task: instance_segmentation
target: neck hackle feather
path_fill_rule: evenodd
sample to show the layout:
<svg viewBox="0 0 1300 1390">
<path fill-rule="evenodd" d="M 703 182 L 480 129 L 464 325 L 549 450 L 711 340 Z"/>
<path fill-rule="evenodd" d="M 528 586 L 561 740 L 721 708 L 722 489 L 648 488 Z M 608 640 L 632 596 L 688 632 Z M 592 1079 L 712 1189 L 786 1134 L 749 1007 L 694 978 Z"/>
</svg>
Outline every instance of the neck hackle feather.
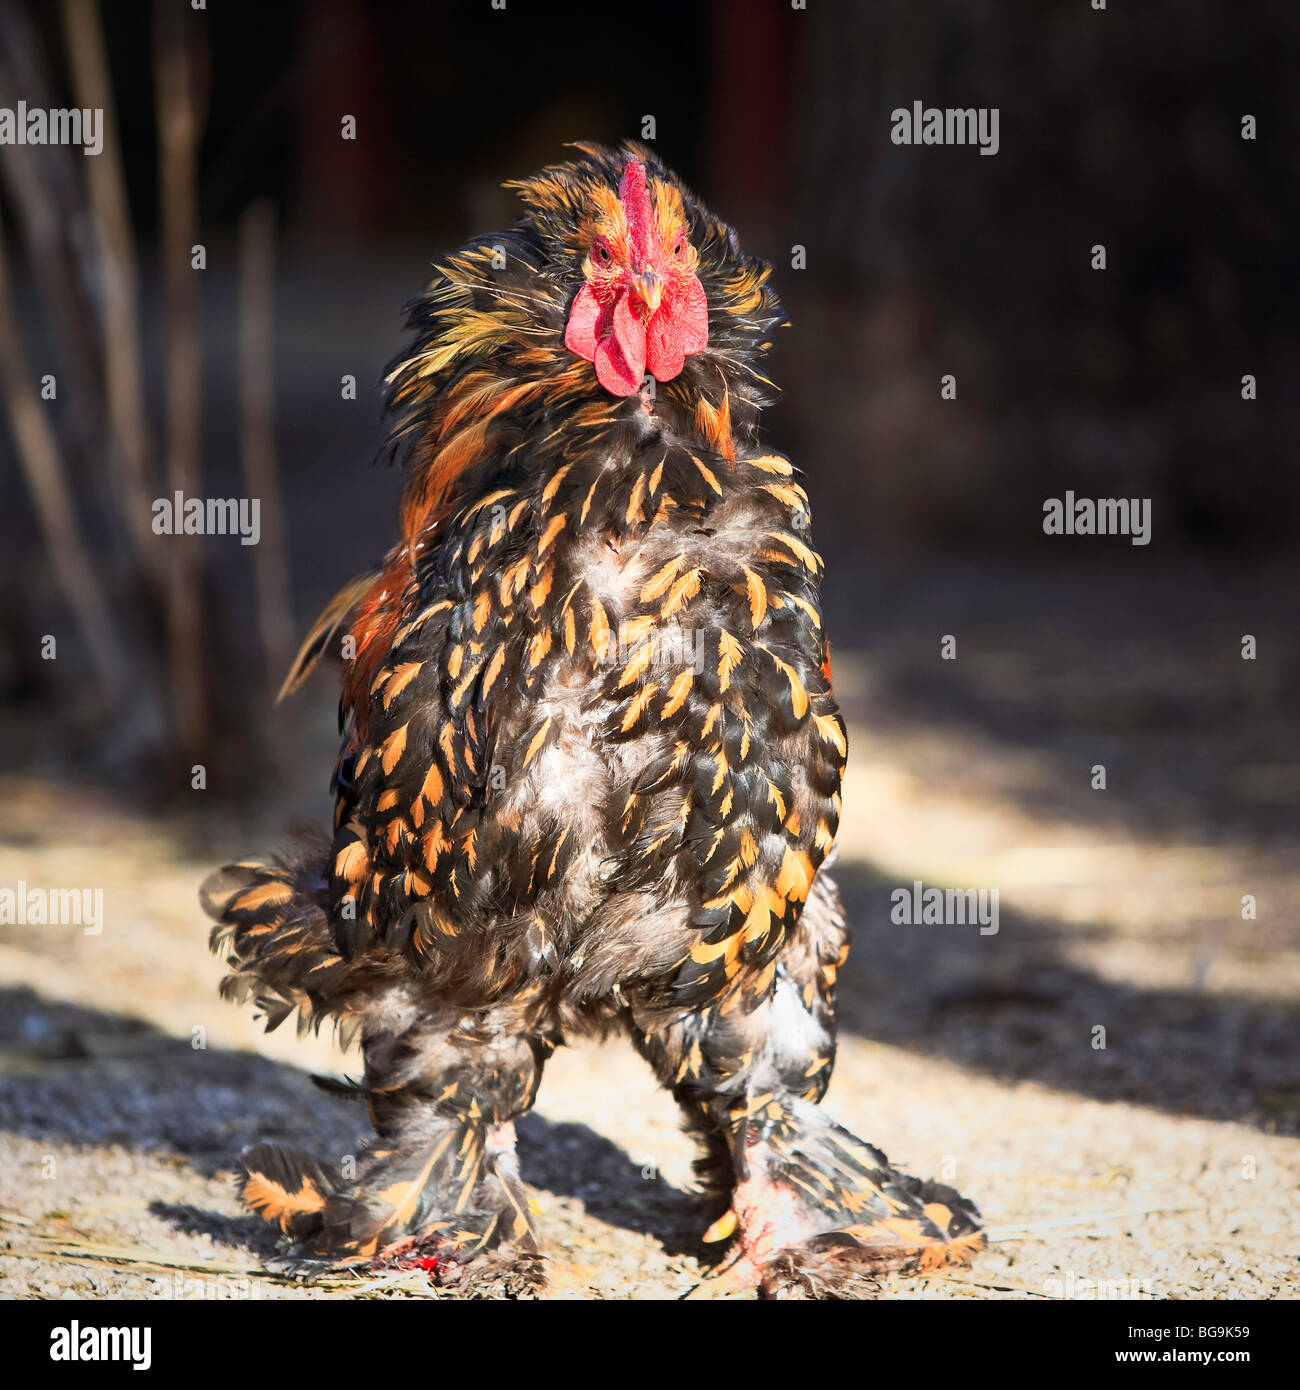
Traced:
<svg viewBox="0 0 1300 1390">
<path fill-rule="evenodd" d="M 646 407 L 639 396 L 614 397 L 601 387 L 590 363 L 565 347 L 565 322 L 583 283 L 582 265 L 598 214 L 616 198 L 631 208 L 630 229 L 643 257 L 653 209 L 679 206 L 697 259 L 697 273 L 708 303 L 708 345 L 687 358 L 678 377 L 657 387 L 653 413 L 667 437 L 727 461 L 756 437 L 758 414 L 776 390 L 756 366 L 784 318 L 765 263 L 741 252 L 735 232 L 712 213 L 643 145 L 628 141 L 617 150 L 579 141 L 580 157 L 509 184 L 525 207 L 510 230 L 480 236 L 439 262 L 429 286 L 405 310 L 415 340 L 387 368 L 385 406 L 390 423 L 385 454 L 409 469 L 401 506 L 401 540 L 381 569 L 353 580 L 338 593 L 313 625 L 280 691 L 280 699 L 298 689 L 345 626 L 353 638 L 357 660 L 353 682 L 361 689 L 395 624 L 390 598 L 411 583 L 421 555 L 462 495 L 480 495 L 514 472 L 561 467 L 574 451 L 616 451 L 619 435 L 643 427 Z M 542 459 L 528 447 L 546 440 Z"/>
</svg>

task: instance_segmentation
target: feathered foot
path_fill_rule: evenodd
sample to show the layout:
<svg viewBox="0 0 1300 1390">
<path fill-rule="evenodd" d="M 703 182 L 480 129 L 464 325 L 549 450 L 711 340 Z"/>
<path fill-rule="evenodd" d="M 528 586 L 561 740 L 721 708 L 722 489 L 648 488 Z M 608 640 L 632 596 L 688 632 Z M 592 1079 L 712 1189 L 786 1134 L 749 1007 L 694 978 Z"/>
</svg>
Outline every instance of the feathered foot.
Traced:
<svg viewBox="0 0 1300 1390">
<path fill-rule="evenodd" d="M 439 1287 L 453 1288 L 464 1297 L 525 1297 L 545 1287 L 545 1273 L 515 1160 L 513 1125 L 501 1125 L 491 1129 L 446 1123 L 427 1142 L 398 1150 L 373 1149 L 362 1159 L 359 1179 L 349 1183 L 304 1153 L 272 1145 L 256 1145 L 241 1154 L 240 1195 L 250 1208 L 296 1243 L 266 1263 L 271 1272 L 305 1280 L 347 1272 L 421 1269 Z"/>
<path fill-rule="evenodd" d="M 747 1279 L 757 1283 L 764 1298 L 864 1298 L 879 1290 L 879 1275 L 891 1272 L 928 1272 L 947 1266 L 965 1266 L 986 1243 L 978 1208 L 949 1186 L 905 1175 L 891 1167 L 884 1154 L 833 1123 L 815 1105 L 797 1100 L 769 1104 L 760 1121 L 752 1118 L 743 1128 L 737 1154 L 738 1179 L 730 1215 L 714 1226 L 719 1237 L 735 1228 L 739 1250 L 726 1282 Z"/>
</svg>

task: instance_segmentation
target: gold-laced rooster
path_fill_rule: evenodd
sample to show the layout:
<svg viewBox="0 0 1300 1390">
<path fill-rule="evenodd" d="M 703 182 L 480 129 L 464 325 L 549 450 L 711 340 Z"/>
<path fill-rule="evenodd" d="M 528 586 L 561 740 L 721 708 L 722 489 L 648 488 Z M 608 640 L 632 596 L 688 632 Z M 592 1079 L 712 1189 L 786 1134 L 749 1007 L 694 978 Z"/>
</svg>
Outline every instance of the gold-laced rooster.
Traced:
<svg viewBox="0 0 1300 1390">
<path fill-rule="evenodd" d="M 758 417 L 772 389 L 757 366 L 782 315 L 764 265 L 645 148 L 581 145 L 577 157 L 515 185 L 525 209 L 510 230 L 481 237 L 447 258 L 409 313 L 416 340 L 388 375 L 392 449 L 408 464 L 399 538 L 380 571 L 347 586 L 318 622 L 287 684 L 296 685 L 322 651 L 338 642 L 344 655 L 334 834 L 288 858 L 227 866 L 204 885 L 229 996 L 255 1000 L 272 1028 L 296 1009 L 307 1027 L 332 1019 L 364 1047 L 364 1077 L 349 1086 L 366 1100 L 377 1134 L 349 1179 L 296 1152 L 262 1144 L 243 1154 L 243 1198 L 293 1241 L 280 1266 L 304 1274 L 333 1267 L 421 1266 L 442 1283 L 510 1294 L 539 1288 L 545 1273 L 515 1155 L 513 1121 L 532 1106 L 548 1055 L 567 1038 L 623 1030 L 677 1100 L 705 1149 L 698 1168 L 717 1215 L 708 1235 L 735 1239 L 731 1271 L 773 1296 L 858 1295 L 881 1271 L 965 1262 L 984 1241 L 976 1208 L 950 1188 L 903 1175 L 819 1109 L 835 1056 L 835 983 L 850 937 L 826 863 L 836 833 L 847 738 L 832 695 L 807 497 L 790 462 L 762 448 Z"/>
</svg>

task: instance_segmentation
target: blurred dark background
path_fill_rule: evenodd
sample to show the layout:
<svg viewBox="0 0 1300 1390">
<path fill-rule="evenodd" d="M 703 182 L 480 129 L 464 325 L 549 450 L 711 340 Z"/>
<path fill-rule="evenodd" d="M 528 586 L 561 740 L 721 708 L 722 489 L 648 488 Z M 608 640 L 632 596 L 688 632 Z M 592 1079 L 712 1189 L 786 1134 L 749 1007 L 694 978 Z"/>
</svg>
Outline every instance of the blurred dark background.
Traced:
<svg viewBox="0 0 1300 1390">
<path fill-rule="evenodd" d="M 5 259 L 28 382 L 54 372 L 58 399 L 40 404 L 71 513 L 53 540 L 8 428 L 0 432 L 6 505 L 0 515 L 0 689 L 11 758 L 105 770 L 153 795 L 187 783 L 190 753 L 225 751 L 219 790 L 243 796 L 300 718 L 269 715 L 274 662 L 337 586 L 388 547 L 400 478 L 372 462 L 381 439 L 377 382 L 402 338 L 400 311 L 438 253 L 514 214 L 501 182 L 563 157 L 566 140 L 637 137 L 653 116 L 657 149 L 773 266 L 790 317 L 771 372 L 785 393 L 770 415 L 770 438 L 805 470 L 830 576 L 826 594 L 836 646 L 868 652 L 916 641 L 899 660 L 900 695 L 955 701 L 952 717 L 1006 723 L 1008 737 L 1045 737 L 1082 717 L 1012 680 L 986 710 L 934 663 L 939 635 L 990 624 L 1036 668 L 1063 624 L 1087 646 L 1148 615 L 1138 648 L 1183 640 L 1193 619 L 1217 623 L 1201 664 L 1234 669 L 1240 632 L 1260 632 L 1271 701 L 1293 674 L 1297 397 L 1296 73 L 1300 12 L 1284 6 L 1156 1 L 1095 12 L 1085 0 L 1011 4 L 747 0 L 657 4 L 652 11 L 560 3 L 221 4 L 197 13 L 186 3 L 109 1 L 98 8 L 129 219 L 139 329 L 134 347 L 104 328 L 105 298 L 121 267 L 100 251 L 88 160 L 77 149 L 0 148 Z M 178 452 L 197 496 L 248 495 L 257 406 L 241 399 L 240 303 L 273 326 L 268 463 L 283 498 L 283 537 L 245 548 L 229 537 L 130 539 L 140 508 L 125 489 L 109 383 L 116 358 L 139 354 L 142 498 L 171 495 Z M 95 4 L 0 4 L 0 104 L 74 104 L 76 37 L 94 28 Z M 1152 499 L 1153 543 L 1043 536 L 1042 501 L 1065 493 Z M 890 111 L 913 103 L 1000 108 L 1000 152 L 892 145 Z M 77 550 L 121 650 L 116 684 L 88 661 L 86 637 L 54 553 Z M 163 139 L 168 110 L 189 108 L 193 154 Z M 206 246 L 206 270 L 188 270 L 190 241 Z M 58 660 L 42 660 L 42 635 L 59 637 Z M 957 376 L 957 400 L 939 399 L 945 373 Z M 1258 400 L 1242 401 L 1244 373 L 1258 378 Z M 197 404 L 183 405 L 188 355 Z M 341 398 L 343 375 L 357 377 L 357 400 Z M 1106 245 L 1107 269 L 1090 268 L 1095 243 Z M 357 139 L 341 139 L 342 116 L 356 116 Z M 202 704 L 197 726 L 176 701 Z"/>
</svg>

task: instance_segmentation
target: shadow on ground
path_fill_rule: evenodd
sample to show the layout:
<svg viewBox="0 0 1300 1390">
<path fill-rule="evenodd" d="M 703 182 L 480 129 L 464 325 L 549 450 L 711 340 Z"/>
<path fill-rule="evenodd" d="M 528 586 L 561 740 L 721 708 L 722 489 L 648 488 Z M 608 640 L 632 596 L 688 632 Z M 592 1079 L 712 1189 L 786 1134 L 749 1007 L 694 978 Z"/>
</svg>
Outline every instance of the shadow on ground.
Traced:
<svg viewBox="0 0 1300 1390">
<path fill-rule="evenodd" d="M 1299 706 L 1291 694 L 1300 678 L 1295 632 L 1296 570 L 1215 570 L 1194 561 L 1087 567 L 1077 551 L 1060 554 L 1056 565 L 1017 566 L 956 559 L 890 564 L 842 554 L 826 586 L 827 622 L 836 653 L 836 691 L 850 724 L 863 732 L 866 749 L 896 747 L 899 735 L 913 739 L 906 764 L 917 777 L 1012 801 L 1027 815 L 1096 827 L 1125 837 L 1202 844 L 1243 843 L 1292 853 L 1300 836 Z M 1095 764 L 1107 767 L 1109 792 L 1098 796 L 1089 786 Z M 1253 660 L 1242 660 L 1242 639 L 1250 633 L 1259 645 Z M 940 653 L 944 636 L 953 638 L 952 660 Z M 924 765 L 918 735 L 928 741 Z"/>
<path fill-rule="evenodd" d="M 196 1048 L 139 1020 L 44 999 L 31 988 L 0 990 L 0 1131 L 82 1148 L 116 1146 L 154 1155 L 173 1155 L 207 1178 L 232 1168 L 243 1145 L 259 1141 L 284 1142 L 334 1161 L 356 1150 L 369 1125 L 363 1108 L 323 1095 L 304 1071 L 247 1052 Z M 521 1165 L 529 1185 L 560 1197 L 580 1199 L 591 1216 L 612 1225 L 654 1237 L 668 1254 L 700 1254 L 698 1200 L 633 1163 L 619 1147 L 583 1124 L 552 1122 L 534 1112 L 518 1126 Z M 257 1218 L 229 1216 L 187 1204 L 158 1201 L 149 1208 L 182 1232 L 208 1234 L 263 1256 L 275 1249 L 274 1233 Z"/>
<path fill-rule="evenodd" d="M 1092 929 L 1030 919 L 1001 907 L 997 935 L 981 936 L 978 925 L 899 925 L 891 921 L 891 894 L 900 884 L 861 864 L 842 862 L 835 870 L 855 932 L 853 951 L 840 979 L 841 1028 L 865 1038 L 956 1062 L 1007 1083 L 1029 1080 L 1103 1101 L 1123 1101 L 1178 1115 L 1247 1122 L 1274 1134 L 1300 1131 L 1300 1012 L 1296 1006 L 1195 989 L 1151 989 L 1102 978 L 1068 959 L 1069 944 L 1095 934 Z M 1094 1048 L 1094 1029 L 1105 1028 L 1105 1049 Z"/>
</svg>

